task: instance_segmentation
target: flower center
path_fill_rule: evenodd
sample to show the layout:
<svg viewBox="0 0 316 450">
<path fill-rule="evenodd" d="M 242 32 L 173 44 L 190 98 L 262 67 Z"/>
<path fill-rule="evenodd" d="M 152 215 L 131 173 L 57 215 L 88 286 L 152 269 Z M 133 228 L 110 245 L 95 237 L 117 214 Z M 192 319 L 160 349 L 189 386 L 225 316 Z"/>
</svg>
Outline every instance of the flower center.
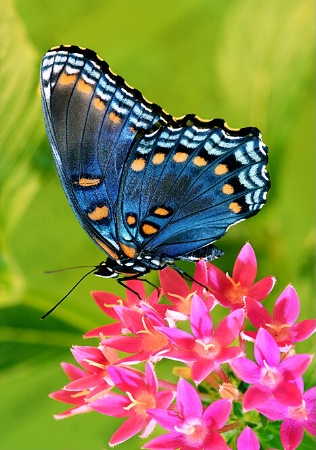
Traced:
<svg viewBox="0 0 316 450">
<path fill-rule="evenodd" d="M 212 359 L 216 357 L 220 350 L 220 346 L 219 345 L 216 341 L 212 340 L 211 342 L 206 342 L 200 339 L 196 339 L 195 341 L 196 345 L 195 346 L 195 350 L 197 354 L 204 358 Z"/>
<path fill-rule="evenodd" d="M 145 416 L 147 416 L 146 410 L 152 408 L 154 408 L 156 405 L 155 397 L 152 395 L 147 392 L 149 391 L 144 391 L 139 393 L 135 399 L 133 396 L 130 392 L 126 392 L 127 395 L 131 402 L 128 406 L 122 408 L 126 410 L 132 410 L 130 409 L 134 408 L 134 412 L 138 415 Z"/>
<path fill-rule="evenodd" d="M 272 368 L 268 365 L 266 361 L 264 359 L 263 364 L 264 362 L 264 367 L 262 367 L 261 372 L 261 383 L 270 387 L 275 387 L 284 379 L 277 368 Z"/>
<path fill-rule="evenodd" d="M 247 287 L 243 287 L 239 281 L 236 282 L 233 278 L 226 274 L 226 276 L 233 286 L 225 292 L 225 296 L 234 304 L 239 303 L 243 303 L 243 297 L 247 295 L 248 291 Z"/>
<path fill-rule="evenodd" d="M 182 434 L 185 441 L 188 446 L 199 449 L 203 448 L 203 444 L 206 437 L 208 433 L 208 431 L 206 427 L 200 419 L 196 418 L 187 420 L 180 426 L 175 426 L 175 431 Z"/>
<path fill-rule="evenodd" d="M 154 329 L 153 328 L 150 330 L 147 325 L 144 316 L 142 319 L 144 329 L 137 332 L 138 335 L 141 334 L 143 335 L 143 341 L 144 349 L 152 354 L 153 353 L 158 351 L 168 345 L 168 340 L 166 336 Z"/>
<path fill-rule="evenodd" d="M 269 328 L 270 333 L 278 343 L 279 343 L 290 340 L 290 332 L 289 328 L 292 326 L 288 324 L 279 324 L 281 325 L 271 324 L 268 323 L 264 325 L 268 328 Z"/>
<path fill-rule="evenodd" d="M 296 420 L 300 420 L 301 421 L 306 420 L 308 419 L 306 409 L 306 403 L 304 399 L 299 407 L 289 407 L 288 414 L 288 416 Z"/>
</svg>

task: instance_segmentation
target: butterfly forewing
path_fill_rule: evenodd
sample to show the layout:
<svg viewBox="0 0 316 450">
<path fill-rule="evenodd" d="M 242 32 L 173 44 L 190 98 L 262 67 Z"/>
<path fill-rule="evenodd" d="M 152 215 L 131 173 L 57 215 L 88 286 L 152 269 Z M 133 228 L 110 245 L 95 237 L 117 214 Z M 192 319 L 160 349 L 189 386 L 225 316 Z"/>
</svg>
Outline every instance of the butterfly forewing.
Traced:
<svg viewBox="0 0 316 450">
<path fill-rule="evenodd" d="M 145 131 L 155 126 L 159 128 L 168 119 L 168 115 L 161 113 L 159 107 L 154 111 L 137 92 L 128 88 L 121 78 L 112 73 L 105 62 L 99 59 L 94 52 L 71 46 L 66 48 L 62 46 L 48 52 L 44 57 L 41 68 L 41 81 L 44 117 L 46 126 L 56 165 L 65 191 L 69 201 L 82 226 L 103 249 L 107 250 L 103 244 L 108 244 L 118 251 L 115 221 L 119 188 L 124 164 L 133 142 Z"/>
</svg>

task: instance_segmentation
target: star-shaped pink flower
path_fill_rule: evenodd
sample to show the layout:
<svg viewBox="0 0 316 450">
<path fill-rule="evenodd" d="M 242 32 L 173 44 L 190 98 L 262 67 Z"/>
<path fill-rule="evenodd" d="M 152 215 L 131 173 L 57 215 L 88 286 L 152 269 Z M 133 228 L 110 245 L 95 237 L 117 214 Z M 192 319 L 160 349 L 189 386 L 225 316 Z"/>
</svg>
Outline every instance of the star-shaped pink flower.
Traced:
<svg viewBox="0 0 316 450">
<path fill-rule="evenodd" d="M 291 347 L 295 346 L 295 342 L 300 342 L 306 339 L 314 333 L 316 329 L 316 319 L 304 320 L 296 324 L 295 323 L 298 317 L 300 310 L 300 304 L 298 296 L 293 286 L 289 285 L 281 294 L 277 300 L 274 307 L 273 313 L 271 316 L 265 307 L 256 300 L 249 297 L 246 298 L 246 309 L 248 318 L 254 327 L 259 328 L 261 327 L 265 329 L 271 334 L 278 345 L 283 351 L 288 351 Z M 243 334 L 245 338 L 255 339 L 257 332 L 253 331 L 245 331 Z"/>
<path fill-rule="evenodd" d="M 231 412 L 231 402 L 226 399 L 217 400 L 210 405 L 204 410 L 200 399 L 196 390 L 185 379 L 180 379 L 177 387 L 176 410 L 162 409 L 157 408 L 148 410 L 147 413 L 169 432 L 154 439 L 143 446 L 144 449 L 165 449 L 174 450 L 178 449 L 193 450 L 201 449 L 208 450 L 222 450 L 229 449 L 223 438 L 219 433 L 220 429 L 224 426 Z"/>
<path fill-rule="evenodd" d="M 234 266 L 232 276 L 227 275 L 213 264 L 208 264 L 208 286 L 222 306 L 230 308 L 232 310 L 244 307 L 244 297 L 249 296 L 258 300 L 263 300 L 271 291 L 275 283 L 275 277 L 271 276 L 266 277 L 259 281 L 254 283 L 257 273 L 257 260 L 253 249 L 249 243 L 246 243 L 238 255 Z"/>
<path fill-rule="evenodd" d="M 257 364 L 254 362 L 244 357 L 240 357 L 233 360 L 230 363 L 233 369 L 242 380 L 252 385 L 245 393 L 243 401 L 243 407 L 245 411 L 256 409 L 267 401 L 273 395 L 279 402 L 288 406 L 296 406 L 300 404 L 302 400 L 302 395 L 299 389 L 294 382 L 298 378 L 304 373 L 311 361 L 313 355 L 302 354 L 291 356 L 280 362 L 280 350 L 273 338 L 265 329 L 261 328 L 258 332 L 255 344 L 254 354 Z"/>
</svg>

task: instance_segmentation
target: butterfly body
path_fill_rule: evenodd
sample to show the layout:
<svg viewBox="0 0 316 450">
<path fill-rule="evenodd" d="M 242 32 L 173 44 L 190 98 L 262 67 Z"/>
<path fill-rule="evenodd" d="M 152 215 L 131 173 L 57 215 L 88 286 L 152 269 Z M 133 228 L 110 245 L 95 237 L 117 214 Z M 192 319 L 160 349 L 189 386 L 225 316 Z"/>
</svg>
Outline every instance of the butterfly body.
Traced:
<svg viewBox="0 0 316 450">
<path fill-rule="evenodd" d="M 222 119 L 204 121 L 191 114 L 177 120 L 156 105 L 147 101 L 139 91 L 130 87 L 117 75 L 92 51 L 73 46 L 59 46 L 48 51 L 43 59 L 41 69 L 41 82 L 42 100 L 46 129 L 57 169 L 68 200 L 81 225 L 98 246 L 108 255 L 108 259 L 97 267 L 95 274 L 107 277 L 129 276 L 138 277 L 152 270 L 159 270 L 177 260 L 196 261 L 200 259 L 211 260 L 223 254 L 212 243 L 224 235 L 230 226 L 257 213 L 265 203 L 270 183 L 266 170 L 267 148 L 262 142 L 259 130 L 253 127 L 231 130 Z"/>
</svg>

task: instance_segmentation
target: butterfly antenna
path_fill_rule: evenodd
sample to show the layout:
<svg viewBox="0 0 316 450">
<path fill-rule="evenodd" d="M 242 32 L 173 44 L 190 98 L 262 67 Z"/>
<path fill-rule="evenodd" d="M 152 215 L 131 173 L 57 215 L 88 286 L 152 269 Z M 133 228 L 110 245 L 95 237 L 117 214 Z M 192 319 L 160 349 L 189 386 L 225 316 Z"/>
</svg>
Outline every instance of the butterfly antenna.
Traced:
<svg viewBox="0 0 316 450">
<path fill-rule="evenodd" d="M 62 272 L 70 270 L 85 268 L 90 268 L 95 266 L 85 265 L 81 265 L 83 266 L 77 266 L 64 268 L 52 270 L 47 270 L 43 272 L 46 274 L 51 274 L 55 273 Z"/>
<path fill-rule="evenodd" d="M 96 267 L 95 267 L 90 271 L 88 272 L 79 279 L 75 284 L 63 298 L 59 301 L 48 311 L 41 317 L 41 320 L 45 319 L 48 315 L 49 315 L 66 299 L 71 293 L 87 276 L 92 273 L 96 270 Z"/>
</svg>

